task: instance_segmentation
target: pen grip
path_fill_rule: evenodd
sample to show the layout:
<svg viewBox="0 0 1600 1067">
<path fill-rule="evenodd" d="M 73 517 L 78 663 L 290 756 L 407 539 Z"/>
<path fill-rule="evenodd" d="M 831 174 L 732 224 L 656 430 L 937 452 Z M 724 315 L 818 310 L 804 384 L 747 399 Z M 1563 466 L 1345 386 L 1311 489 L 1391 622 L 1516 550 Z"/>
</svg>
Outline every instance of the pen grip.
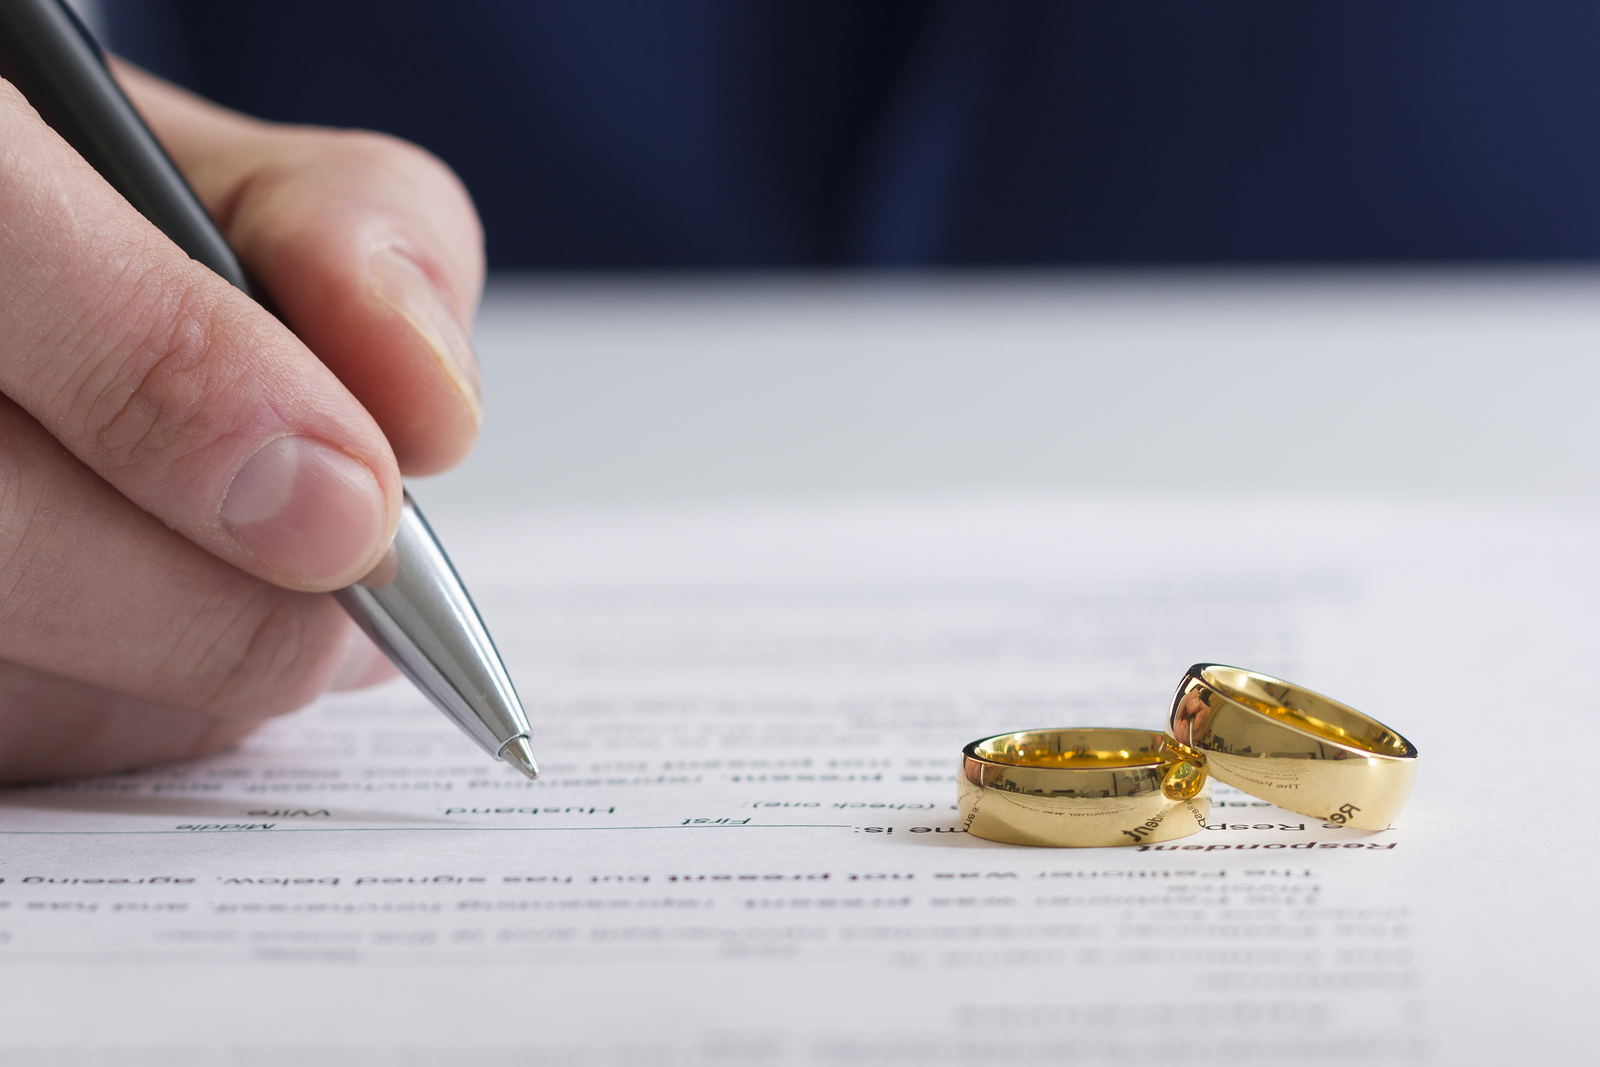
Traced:
<svg viewBox="0 0 1600 1067">
<path fill-rule="evenodd" d="M 63 0 L 0 0 L 0 74 L 20 91 L 42 118 L 133 206 L 187 254 L 251 296 L 256 296 L 239 262 L 192 190 L 110 73 L 99 45 Z"/>
</svg>

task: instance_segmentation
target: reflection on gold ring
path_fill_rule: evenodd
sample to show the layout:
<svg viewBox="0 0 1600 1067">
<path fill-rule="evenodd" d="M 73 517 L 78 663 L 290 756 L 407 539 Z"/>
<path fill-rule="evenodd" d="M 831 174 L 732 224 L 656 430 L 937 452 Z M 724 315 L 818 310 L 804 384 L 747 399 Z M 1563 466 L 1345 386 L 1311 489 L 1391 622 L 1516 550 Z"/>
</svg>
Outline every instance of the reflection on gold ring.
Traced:
<svg viewBox="0 0 1600 1067">
<path fill-rule="evenodd" d="M 1097 728 L 1020 731 L 975 741 L 964 749 L 958 785 L 958 804 L 964 829 L 973 835 L 1009 843 L 1059 847 L 1117 846 L 1164 841 L 1191 834 L 1203 827 L 1211 809 L 1205 758 L 1178 749 L 1160 732 Z"/>
<path fill-rule="evenodd" d="M 1185 748 L 1205 755 L 1211 775 L 1221 781 L 1290 810 L 1340 826 L 1377 830 L 1388 828 L 1408 798 L 1416 774 L 1417 748 L 1396 732 L 1356 710 L 1314 692 L 1270 676 L 1218 664 L 1196 664 L 1185 675 L 1172 701 L 1168 724 L 1169 737 Z"/>
</svg>

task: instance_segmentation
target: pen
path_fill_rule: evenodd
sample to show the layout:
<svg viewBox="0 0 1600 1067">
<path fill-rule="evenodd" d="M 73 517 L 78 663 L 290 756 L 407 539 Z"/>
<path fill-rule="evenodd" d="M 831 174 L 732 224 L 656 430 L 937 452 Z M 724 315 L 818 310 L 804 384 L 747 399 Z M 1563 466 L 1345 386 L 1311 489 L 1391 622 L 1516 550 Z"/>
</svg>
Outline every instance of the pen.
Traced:
<svg viewBox="0 0 1600 1067">
<path fill-rule="evenodd" d="M 128 201 L 187 254 L 254 298 L 260 299 L 220 231 L 114 79 L 94 38 L 62 0 L 0 0 L 0 74 L 13 84 L 48 123 Z M 524 710 L 490 636 L 451 563 L 407 491 L 393 545 L 374 572 L 357 585 L 334 592 L 337 599 L 373 641 L 430 700 L 488 753 L 515 766 L 531 779 L 538 775 Z"/>
</svg>

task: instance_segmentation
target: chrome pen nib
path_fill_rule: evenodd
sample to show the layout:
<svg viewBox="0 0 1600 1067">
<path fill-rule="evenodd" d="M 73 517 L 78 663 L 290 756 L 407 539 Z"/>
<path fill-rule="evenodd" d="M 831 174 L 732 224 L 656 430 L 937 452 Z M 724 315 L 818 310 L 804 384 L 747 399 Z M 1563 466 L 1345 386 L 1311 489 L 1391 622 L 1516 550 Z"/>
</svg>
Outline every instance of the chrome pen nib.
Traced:
<svg viewBox="0 0 1600 1067">
<path fill-rule="evenodd" d="M 500 755 L 501 759 L 515 767 L 531 780 L 538 777 L 539 771 L 527 737 L 517 737 L 508 742 L 502 749 Z"/>
<path fill-rule="evenodd" d="M 530 726 L 504 665 L 476 609 L 444 551 L 407 492 L 390 556 L 361 584 L 336 591 L 334 595 L 373 641 L 424 694 L 489 754 L 499 759 L 503 754 L 531 778 L 537 771 L 527 740 Z"/>
</svg>

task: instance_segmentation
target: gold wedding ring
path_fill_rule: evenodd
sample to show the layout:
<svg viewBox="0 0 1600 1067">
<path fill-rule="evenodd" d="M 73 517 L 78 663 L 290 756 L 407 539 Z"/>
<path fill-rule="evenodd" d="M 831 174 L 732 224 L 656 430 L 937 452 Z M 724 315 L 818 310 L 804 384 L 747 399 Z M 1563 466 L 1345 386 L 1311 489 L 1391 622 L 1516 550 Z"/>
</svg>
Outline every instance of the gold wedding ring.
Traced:
<svg viewBox="0 0 1600 1067">
<path fill-rule="evenodd" d="M 1094 847 L 1158 842 L 1185 836 L 1203 828 L 1211 808 L 1204 757 L 1178 749 L 1162 733 L 1127 729 L 1081 728 L 1025 731 L 994 736 L 965 746 L 959 778 L 958 802 L 963 828 L 972 835 L 1007 843 L 1060 847 Z"/>
<path fill-rule="evenodd" d="M 1309 690 L 1266 675 L 1216 663 L 1191 666 L 1175 694 L 1169 715 L 1168 734 L 1181 746 L 1205 755 L 1210 773 L 1219 780 L 1286 809 L 1341 826 L 1372 830 L 1386 830 L 1405 804 L 1415 777 L 1418 751 L 1406 738 L 1362 713 Z"/>
</svg>

